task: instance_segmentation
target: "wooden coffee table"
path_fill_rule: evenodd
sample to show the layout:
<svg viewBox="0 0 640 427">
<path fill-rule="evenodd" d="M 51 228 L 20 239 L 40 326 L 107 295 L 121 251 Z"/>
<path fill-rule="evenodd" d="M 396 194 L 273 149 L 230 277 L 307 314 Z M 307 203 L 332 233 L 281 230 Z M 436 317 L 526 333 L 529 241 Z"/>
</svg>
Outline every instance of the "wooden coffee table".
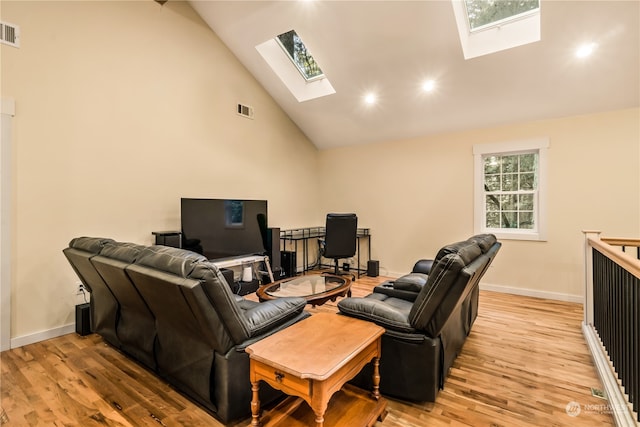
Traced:
<svg viewBox="0 0 640 427">
<path fill-rule="evenodd" d="M 325 412 L 327 412 L 326 425 L 372 426 L 386 416 L 386 401 L 379 395 L 379 360 L 381 352 L 381 339 L 384 329 L 372 323 L 332 313 L 317 313 L 246 348 L 250 356 L 250 378 L 252 386 L 252 426 L 309 426 L 315 422 L 316 427 L 325 426 Z M 259 384 L 261 380 L 291 396 L 270 411 L 260 417 Z M 374 360 L 373 389 L 371 393 L 344 384 L 358 374 L 364 366 Z"/>
<path fill-rule="evenodd" d="M 273 283 L 262 286 L 256 292 L 259 299 L 262 301 L 285 297 L 304 297 L 311 306 L 321 305 L 330 300 L 335 301 L 338 296 L 344 297 L 345 295 L 350 296 L 351 279 L 345 277 L 333 275 L 310 274 L 284 279 Z"/>
</svg>

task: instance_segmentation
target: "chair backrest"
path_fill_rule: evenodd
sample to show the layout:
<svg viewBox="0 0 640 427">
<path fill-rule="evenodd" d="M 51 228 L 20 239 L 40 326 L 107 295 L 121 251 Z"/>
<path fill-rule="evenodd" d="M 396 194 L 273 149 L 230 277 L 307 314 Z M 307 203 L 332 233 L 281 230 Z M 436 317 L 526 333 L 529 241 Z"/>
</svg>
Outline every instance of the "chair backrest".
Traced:
<svg viewBox="0 0 640 427">
<path fill-rule="evenodd" d="M 135 261 L 145 246 L 130 243 L 114 242 L 106 245 L 98 255 L 92 258 L 91 262 L 108 286 L 119 303 L 120 313 L 116 331 L 121 344 L 121 348 L 126 352 L 132 354 L 140 361 L 152 369 L 156 368 L 154 353 L 154 346 L 156 335 L 155 318 L 135 286 L 131 281 L 125 270 L 127 266 Z"/>
<path fill-rule="evenodd" d="M 155 353 L 158 373 L 177 385 L 188 394 L 202 400 L 210 399 L 212 377 L 201 373 L 211 371 L 215 352 L 224 354 L 234 345 L 224 324 L 210 303 L 204 314 L 193 301 L 198 300 L 204 305 L 208 300 L 200 280 L 188 277 L 199 263 L 208 263 L 204 256 L 182 249 L 156 245 L 145 248 L 136 259 L 135 263 L 126 267 L 127 273 L 154 315 L 157 334 Z M 219 287 L 230 289 L 223 277 Z"/>
<path fill-rule="evenodd" d="M 479 245 L 472 241 L 464 241 L 445 246 L 441 249 L 436 257 L 427 282 L 418 295 L 409 314 L 409 323 L 417 329 L 425 331 L 430 337 L 437 337 L 457 306 L 460 305 L 471 289 L 470 283 L 477 274 L 481 274 L 490 260 L 482 251 Z"/>
<path fill-rule="evenodd" d="M 325 233 L 325 247 L 323 256 L 327 258 L 332 258 L 336 259 L 353 257 L 356 253 L 357 231 L 357 216 L 353 213 L 330 213 L 326 215 Z"/>
<path fill-rule="evenodd" d="M 92 264 L 91 259 L 100 253 L 103 247 L 115 241 L 111 239 L 88 237 L 79 237 L 71 240 L 68 247 L 63 250 L 65 256 L 80 279 L 89 291 L 91 296 L 90 302 L 91 306 L 90 317 L 91 331 L 101 335 L 114 346 L 119 347 L 120 343 L 116 333 L 116 329 L 119 313 L 119 304 L 108 286 Z"/>
</svg>

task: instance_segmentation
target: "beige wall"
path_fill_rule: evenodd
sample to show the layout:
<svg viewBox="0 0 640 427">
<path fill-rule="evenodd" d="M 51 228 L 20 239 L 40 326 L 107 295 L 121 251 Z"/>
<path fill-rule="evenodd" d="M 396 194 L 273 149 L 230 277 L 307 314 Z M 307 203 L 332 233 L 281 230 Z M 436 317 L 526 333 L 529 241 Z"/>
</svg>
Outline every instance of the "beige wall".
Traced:
<svg viewBox="0 0 640 427">
<path fill-rule="evenodd" d="M 60 327 L 74 322 L 75 284 L 78 280 L 61 252 L 71 238 L 83 235 L 100 236 L 141 243 L 152 243 L 152 230 L 179 229 L 179 197 L 227 197 L 268 199 L 270 220 L 272 226 L 299 226 L 318 223 L 317 197 L 309 189 L 318 187 L 317 150 L 188 5 L 174 0 L 162 6 L 152 1 L 14 2 L 2 0 L 2 19 L 21 26 L 21 49 L 2 46 L 2 96 L 16 98 L 13 145 L 12 244 L 12 334 L 14 338 Z M 244 119 L 234 113 L 238 101 L 255 107 L 255 120 Z"/>
<path fill-rule="evenodd" d="M 548 173 L 548 242 L 506 241 L 483 282 L 508 288 L 517 292 L 543 293 L 576 299 L 582 295 L 582 229 L 600 229 L 605 236 L 639 237 L 640 231 L 640 110 L 633 109 L 585 116 L 526 123 L 503 127 L 419 138 L 413 140 L 388 142 L 369 146 L 357 146 L 320 152 L 320 166 L 323 174 L 321 199 L 325 210 L 346 210 L 358 212 L 360 225 L 372 228 L 373 257 L 380 260 L 381 272 L 393 275 L 407 273 L 417 259 L 434 255 L 443 244 L 466 238 L 473 234 L 473 145 L 548 136 L 550 143 Z"/>
</svg>

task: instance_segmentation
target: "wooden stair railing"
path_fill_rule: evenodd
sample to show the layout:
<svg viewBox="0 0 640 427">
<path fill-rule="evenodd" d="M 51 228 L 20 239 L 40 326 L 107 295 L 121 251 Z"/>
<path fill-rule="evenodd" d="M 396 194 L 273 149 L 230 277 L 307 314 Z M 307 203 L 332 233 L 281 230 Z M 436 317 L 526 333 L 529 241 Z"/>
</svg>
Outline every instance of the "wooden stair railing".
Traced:
<svg viewBox="0 0 640 427">
<path fill-rule="evenodd" d="M 617 426 L 637 426 L 640 421 L 639 409 L 640 393 L 640 239 L 616 238 L 600 238 L 600 231 L 584 231 L 585 237 L 585 296 L 583 330 L 584 335 L 609 401 L 609 406 Z M 625 249 L 629 247 L 637 248 L 638 257 L 631 256 Z"/>
</svg>

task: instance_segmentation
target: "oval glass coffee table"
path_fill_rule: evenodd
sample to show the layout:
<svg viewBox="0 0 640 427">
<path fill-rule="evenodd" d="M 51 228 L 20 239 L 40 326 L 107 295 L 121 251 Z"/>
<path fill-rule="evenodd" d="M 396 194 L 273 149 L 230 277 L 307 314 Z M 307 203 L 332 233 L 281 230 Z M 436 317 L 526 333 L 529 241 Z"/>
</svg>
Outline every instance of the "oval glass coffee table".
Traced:
<svg viewBox="0 0 640 427">
<path fill-rule="evenodd" d="M 306 299 L 308 304 L 314 306 L 323 304 L 330 300 L 335 301 L 337 297 L 351 296 L 350 285 L 351 287 L 351 279 L 344 277 L 332 275 L 309 274 L 286 279 L 262 286 L 256 292 L 260 301 L 271 300 L 286 297 L 302 297 Z"/>
</svg>

